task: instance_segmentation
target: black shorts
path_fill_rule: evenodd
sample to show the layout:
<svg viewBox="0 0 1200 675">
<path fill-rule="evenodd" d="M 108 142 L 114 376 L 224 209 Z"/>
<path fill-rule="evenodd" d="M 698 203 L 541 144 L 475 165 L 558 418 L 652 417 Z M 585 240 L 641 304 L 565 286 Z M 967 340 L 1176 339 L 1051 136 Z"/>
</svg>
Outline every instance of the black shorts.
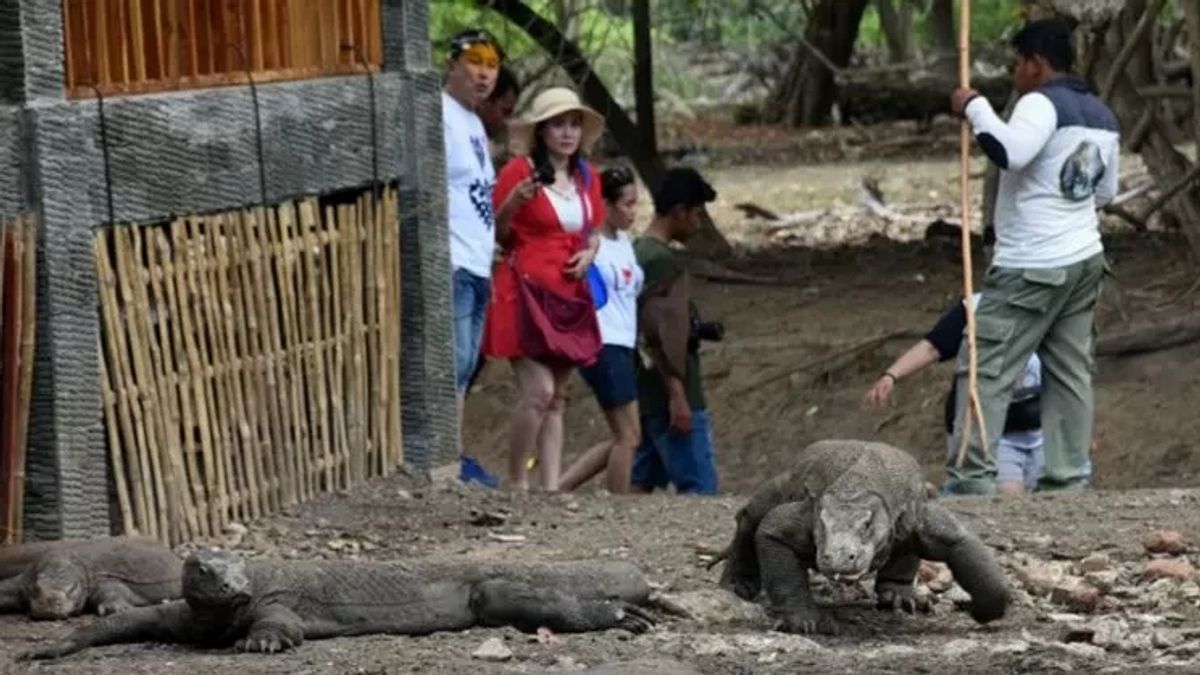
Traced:
<svg viewBox="0 0 1200 675">
<path fill-rule="evenodd" d="M 580 369 L 581 375 L 593 391 L 602 409 L 608 411 L 637 400 L 638 396 L 636 381 L 635 360 L 635 350 L 627 347 L 605 344 L 594 364 Z"/>
</svg>

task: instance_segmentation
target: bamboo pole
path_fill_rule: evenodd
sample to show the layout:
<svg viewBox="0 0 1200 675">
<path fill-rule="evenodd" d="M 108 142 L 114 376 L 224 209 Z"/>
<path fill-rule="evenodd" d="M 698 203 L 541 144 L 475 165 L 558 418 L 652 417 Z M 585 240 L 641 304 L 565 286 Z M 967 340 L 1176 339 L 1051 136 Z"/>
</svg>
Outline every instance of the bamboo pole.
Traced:
<svg viewBox="0 0 1200 675">
<path fill-rule="evenodd" d="M 182 269 L 177 258 L 185 253 L 181 250 L 172 250 L 164 229 L 154 229 L 153 243 L 166 295 L 166 305 L 170 318 L 169 342 L 172 355 L 172 369 L 168 376 L 177 401 L 176 434 L 182 434 L 184 462 L 187 470 L 193 503 L 197 511 L 201 536 L 213 536 L 221 531 L 220 519 L 216 516 L 211 501 L 214 491 L 206 490 L 205 473 L 201 472 L 198 458 L 209 449 L 207 424 L 198 424 L 196 409 L 202 410 L 203 391 L 202 380 L 194 361 L 194 350 L 186 335 L 190 332 L 189 315 L 184 311 L 180 298 L 186 291 Z M 201 447 L 197 447 L 195 430 L 199 431 Z"/>
<path fill-rule="evenodd" d="M 298 291 L 299 284 L 297 271 L 300 267 L 297 240 L 294 229 L 296 221 L 295 203 L 289 201 L 279 206 L 279 239 L 282 249 L 283 278 L 280 284 L 288 354 L 291 362 L 291 380 L 295 403 L 294 422 L 299 429 L 302 482 L 305 500 L 317 492 L 316 479 L 315 441 L 312 429 L 312 416 L 309 411 L 316 411 L 313 389 L 306 384 L 307 361 L 304 357 L 305 337 L 298 311 L 300 306 Z"/>
<path fill-rule="evenodd" d="M 345 398 L 345 354 L 346 338 L 341 277 L 344 222 L 337 217 L 339 210 L 327 205 L 321 234 L 325 253 L 322 257 L 326 270 L 322 273 L 323 295 L 331 306 L 325 314 L 327 335 L 332 339 L 332 353 L 330 357 L 330 394 L 338 462 L 343 468 L 342 478 L 343 486 L 348 487 L 359 479 L 355 469 L 361 453 L 349 443 L 347 427 L 347 408 Z"/>
<path fill-rule="evenodd" d="M 190 381 L 196 410 L 195 415 L 196 425 L 199 435 L 206 496 L 208 503 L 212 531 L 221 531 L 227 522 L 230 505 L 225 485 L 221 459 L 221 436 L 216 410 L 216 386 L 210 374 L 210 362 L 207 355 L 207 342 L 197 326 L 204 324 L 198 278 L 197 251 L 200 247 L 191 239 L 189 221 L 177 218 L 171 225 L 171 236 L 176 259 L 176 286 L 178 293 L 179 323 L 187 358 L 187 377 Z"/>
<path fill-rule="evenodd" d="M 314 253 L 318 244 L 315 230 L 316 226 L 315 200 L 305 199 L 299 203 L 301 234 L 300 239 L 304 249 L 307 315 L 300 325 L 309 327 L 307 352 L 314 370 L 310 371 L 310 387 L 316 389 L 316 406 L 314 412 L 317 417 L 316 426 L 319 432 L 320 445 L 325 481 L 325 490 L 335 490 L 334 466 L 329 419 L 328 389 L 324 356 L 323 322 L 321 318 L 321 304 L 318 296 L 316 276 L 318 272 Z"/>
<path fill-rule="evenodd" d="M 403 263 L 399 244 L 398 215 L 398 191 L 388 187 L 386 205 L 385 230 L 391 255 L 391 261 L 389 267 L 391 275 L 391 307 L 387 324 L 390 328 L 390 344 L 385 365 L 391 379 L 391 386 L 389 392 L 389 437 L 390 452 L 385 461 L 383 475 L 389 475 L 392 469 L 400 466 L 404 460 L 401 413 L 401 400 L 400 393 L 403 374 L 401 363 L 401 316 L 402 306 L 401 267 Z"/>
<path fill-rule="evenodd" d="M 267 301 L 268 326 L 271 334 L 272 358 L 274 369 L 272 379 L 267 380 L 277 388 L 279 398 L 283 399 L 280 412 L 283 428 L 287 430 L 287 461 L 291 491 L 290 504 L 294 504 L 307 496 L 302 465 L 303 442 L 301 431 L 303 417 L 300 413 L 303 402 L 296 380 L 299 370 L 294 364 L 294 360 L 286 345 L 287 309 L 285 302 L 286 297 L 285 251 L 279 235 L 279 213 L 277 209 L 270 209 L 265 212 L 265 220 L 261 225 L 259 237 L 264 250 L 270 252 L 268 274 L 271 278 L 263 285 Z M 284 325 L 279 325 L 282 314 Z"/>
<path fill-rule="evenodd" d="M 989 453 L 986 429 L 978 394 L 978 367 L 975 314 L 973 299 L 973 270 L 970 237 L 971 233 L 970 166 L 971 129 L 968 121 L 964 119 L 960 127 L 960 184 L 962 219 L 960 230 L 962 253 L 964 300 L 967 319 L 968 367 L 968 405 L 964 413 L 963 431 L 955 466 L 961 468 L 965 458 L 966 448 L 970 441 L 972 412 L 978 424 L 982 450 Z M 962 0 L 960 10 L 959 45 L 959 73 L 960 87 L 970 87 L 970 63 L 969 48 L 971 17 L 970 0 Z"/>
</svg>

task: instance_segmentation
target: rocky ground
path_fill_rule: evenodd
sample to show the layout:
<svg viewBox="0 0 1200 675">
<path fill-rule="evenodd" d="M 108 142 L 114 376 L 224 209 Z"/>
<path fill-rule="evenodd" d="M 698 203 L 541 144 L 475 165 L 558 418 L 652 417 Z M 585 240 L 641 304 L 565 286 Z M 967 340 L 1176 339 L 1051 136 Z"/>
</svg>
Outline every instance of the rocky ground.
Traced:
<svg viewBox="0 0 1200 675">
<path fill-rule="evenodd" d="M 0 672 L 160 673 L 168 671 L 220 673 L 523 673 L 574 672 L 605 664 L 619 664 L 615 672 L 634 672 L 631 662 L 666 659 L 675 666 L 645 672 L 756 673 L 873 671 L 878 672 L 1063 672 L 1196 671 L 1200 666 L 1200 589 L 1195 578 L 1200 490 L 1171 490 L 1089 493 L 1009 499 L 952 499 L 947 501 L 998 553 L 1018 598 L 1009 617 L 989 626 L 979 626 L 955 605 L 965 598 L 944 569 L 926 564 L 919 585 L 936 600 L 933 615 L 912 617 L 883 614 L 870 607 L 868 580 L 860 587 L 831 587 L 817 579 L 821 600 L 834 606 L 847 631 L 839 637 L 805 637 L 774 632 L 759 607 L 739 602 L 713 586 L 720 569 L 705 570 L 707 555 L 726 541 L 740 498 L 613 497 L 597 492 L 574 497 L 514 496 L 445 483 L 423 486 L 398 476 L 313 502 L 280 516 L 234 529 L 223 543 L 251 555 L 386 560 L 420 555 L 526 560 L 608 557 L 636 560 L 661 592 L 693 611 L 690 619 L 665 615 L 655 631 L 636 637 L 617 631 L 584 635 L 526 635 L 510 629 L 481 629 L 416 638 L 379 636 L 309 642 L 290 654 L 265 656 L 157 645 L 111 646 L 31 667 L 13 662 L 13 655 L 93 620 L 89 616 L 58 624 L 5 616 L 0 623 Z"/>
</svg>

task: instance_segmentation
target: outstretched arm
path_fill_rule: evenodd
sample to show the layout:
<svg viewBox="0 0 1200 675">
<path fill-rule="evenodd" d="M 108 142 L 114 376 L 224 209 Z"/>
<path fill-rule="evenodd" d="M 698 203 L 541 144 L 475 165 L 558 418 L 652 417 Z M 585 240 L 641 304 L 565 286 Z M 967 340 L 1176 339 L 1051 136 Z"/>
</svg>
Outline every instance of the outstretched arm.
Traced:
<svg viewBox="0 0 1200 675">
<path fill-rule="evenodd" d="M 135 608 L 99 619 L 90 625 L 75 631 L 65 639 L 40 649 L 36 649 L 21 655 L 18 660 L 48 659 L 57 658 L 78 652 L 89 647 L 145 641 L 187 642 L 188 629 L 194 620 L 186 603 L 181 600 L 162 605 Z"/>
<path fill-rule="evenodd" d="M 936 502 L 926 502 L 924 515 L 919 522 L 916 536 L 918 552 L 925 559 L 947 563 L 955 580 L 972 598 L 971 616 L 978 622 L 985 623 L 1004 617 L 1009 600 L 1009 591 L 1003 571 L 997 563 L 990 549 L 978 536 L 966 529 L 950 511 Z"/>
</svg>

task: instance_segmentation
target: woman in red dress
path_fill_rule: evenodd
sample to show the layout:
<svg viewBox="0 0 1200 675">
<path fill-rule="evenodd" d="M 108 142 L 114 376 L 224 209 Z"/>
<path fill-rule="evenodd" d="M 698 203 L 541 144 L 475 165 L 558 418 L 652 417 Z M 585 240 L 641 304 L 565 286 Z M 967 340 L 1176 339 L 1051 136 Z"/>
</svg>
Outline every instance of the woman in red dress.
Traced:
<svg viewBox="0 0 1200 675">
<path fill-rule="evenodd" d="M 496 209 L 497 239 L 504 251 L 493 275 L 493 299 L 488 311 L 482 349 L 487 358 L 510 360 L 516 376 L 519 396 L 512 416 L 507 480 L 511 489 L 528 490 L 526 462 L 536 452 L 543 490 L 557 491 L 561 464 L 565 388 L 572 369 L 594 361 L 595 353 L 585 363 L 545 362 L 524 354 L 519 331 L 532 329 L 521 323 L 521 295 L 515 274 L 555 294 L 592 301 L 586 274 L 600 244 L 594 229 L 606 219 L 598 171 L 581 157 L 603 133 L 604 118 L 581 103 L 573 89 L 549 88 L 534 99 L 527 114 L 510 124 L 509 141 L 512 158 L 499 173 L 492 198 Z M 591 322 L 580 331 L 595 331 L 597 354 L 599 350 L 598 326 Z"/>
</svg>

